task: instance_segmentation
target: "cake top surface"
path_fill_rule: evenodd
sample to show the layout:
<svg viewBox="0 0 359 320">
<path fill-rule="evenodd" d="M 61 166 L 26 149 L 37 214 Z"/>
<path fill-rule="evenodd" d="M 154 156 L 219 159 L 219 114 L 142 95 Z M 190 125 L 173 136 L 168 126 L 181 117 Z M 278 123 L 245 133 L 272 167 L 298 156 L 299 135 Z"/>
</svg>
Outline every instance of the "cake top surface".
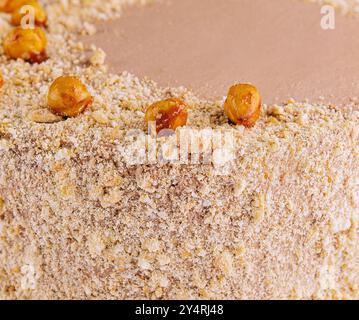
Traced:
<svg viewBox="0 0 359 320">
<path fill-rule="evenodd" d="M 231 126 L 223 114 L 223 99 L 211 100 L 200 99 L 185 87 L 173 88 L 160 87 L 150 80 L 141 80 L 125 71 L 120 74 L 114 74 L 108 71 L 103 50 L 94 46 L 88 49 L 78 39 L 79 34 L 92 34 L 96 32 L 96 22 L 119 17 L 126 5 L 138 3 L 144 4 L 149 1 L 113 0 L 104 2 L 100 1 L 91 1 L 88 6 L 86 1 L 48 1 L 44 2 L 48 16 L 48 27 L 47 31 L 49 59 L 41 64 L 30 64 L 21 60 L 11 60 L 7 59 L 1 46 L 0 51 L 1 68 L 6 82 L 1 90 L 0 109 L 0 132 L 3 149 L 11 144 L 32 144 L 42 148 L 46 141 L 56 141 L 55 137 L 68 140 L 72 137 L 80 144 L 85 143 L 94 144 L 93 135 L 102 136 L 107 140 L 109 135 L 114 139 L 121 140 L 126 129 L 137 129 L 146 130 L 143 118 L 147 106 L 157 100 L 172 97 L 183 98 L 191 107 L 188 126 L 203 128 L 207 127 L 233 130 L 251 135 L 256 132 L 263 132 L 273 114 L 273 110 L 281 109 L 282 118 L 293 124 L 299 116 L 308 120 L 307 125 L 320 125 L 321 121 L 333 123 L 338 120 L 354 122 L 358 121 L 358 107 L 355 100 L 342 107 L 304 103 L 300 104 L 290 101 L 287 106 L 264 106 L 262 121 L 251 131 L 243 128 Z M 76 75 L 86 84 L 94 99 L 93 105 L 78 117 L 66 119 L 53 114 L 47 108 L 47 92 L 52 81 L 62 75 Z M 2 38 L 11 30 L 8 14 L 0 14 L 0 27 Z M 349 12 L 354 12 L 356 2 L 346 2 Z M 334 3 L 343 6 L 343 1 Z M 54 143 L 54 151 L 58 148 Z"/>
<path fill-rule="evenodd" d="M 301 101 L 342 104 L 348 103 L 349 99 L 357 95 L 357 77 L 359 66 L 356 58 L 359 54 L 359 40 L 357 36 L 359 21 L 335 12 L 333 7 L 307 3 L 303 1 L 281 0 L 272 1 L 262 0 L 228 0 L 224 1 L 210 0 L 164 0 L 145 6 L 134 6 L 125 10 L 121 18 L 99 24 L 97 33 L 89 37 L 84 37 L 85 45 L 94 43 L 107 53 L 107 62 L 112 72 L 117 73 L 127 70 L 140 78 L 147 77 L 153 80 L 161 86 L 185 86 L 203 98 L 214 99 L 226 95 L 229 87 L 238 82 L 254 83 L 259 90 L 266 104 L 281 103 L 291 98 Z"/>
</svg>

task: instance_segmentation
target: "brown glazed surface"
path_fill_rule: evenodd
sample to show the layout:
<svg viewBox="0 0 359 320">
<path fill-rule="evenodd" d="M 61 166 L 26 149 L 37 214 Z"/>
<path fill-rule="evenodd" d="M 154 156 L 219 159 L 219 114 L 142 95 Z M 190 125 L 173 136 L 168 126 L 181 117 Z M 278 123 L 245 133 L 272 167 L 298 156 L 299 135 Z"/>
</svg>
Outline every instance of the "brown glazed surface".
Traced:
<svg viewBox="0 0 359 320">
<path fill-rule="evenodd" d="M 84 41 L 94 43 L 106 51 L 112 70 L 116 72 L 129 71 L 140 77 L 147 77 L 164 86 L 178 86 L 183 85 L 192 89 L 203 97 L 211 98 L 226 94 L 229 86 L 238 82 L 250 82 L 256 84 L 263 94 L 265 103 L 282 102 L 292 97 L 298 100 L 308 99 L 312 102 L 317 101 L 322 96 L 327 103 L 341 103 L 358 94 L 359 49 L 358 20 L 349 18 L 336 14 L 336 30 L 323 30 L 320 24 L 323 16 L 318 5 L 298 1 L 278 0 L 274 1 L 260 0 L 180 0 L 162 0 L 148 6 L 128 8 L 121 19 L 99 25 L 100 32 Z"/>
</svg>

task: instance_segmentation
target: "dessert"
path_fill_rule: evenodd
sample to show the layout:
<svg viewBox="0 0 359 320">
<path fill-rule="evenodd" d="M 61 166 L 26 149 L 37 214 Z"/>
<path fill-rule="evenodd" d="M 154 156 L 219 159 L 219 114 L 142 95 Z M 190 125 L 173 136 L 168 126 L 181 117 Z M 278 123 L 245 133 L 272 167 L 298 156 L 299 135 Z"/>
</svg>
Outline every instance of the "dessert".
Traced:
<svg viewBox="0 0 359 320">
<path fill-rule="evenodd" d="M 24 42 L 14 42 L 1 35 L 6 47 L 0 55 L 1 71 L 5 81 L 0 91 L 0 299 L 358 299 L 359 295 L 359 129 L 359 108 L 356 100 L 341 106 L 319 103 L 289 101 L 285 103 L 267 105 L 253 88 L 255 98 L 243 109 L 225 99 L 202 99 L 184 87 L 172 88 L 160 87 L 150 80 L 141 80 L 125 71 L 115 74 L 108 70 L 103 49 L 93 46 L 88 51 L 78 38 L 80 33 L 94 34 L 98 20 L 117 18 L 126 5 L 147 1 L 41 1 L 48 17 L 47 49 L 49 60 L 27 62 L 34 48 L 27 46 L 28 32 Z M 146 111 L 157 110 L 159 101 L 176 101 L 175 105 L 189 106 L 174 135 L 153 137 L 147 134 Z M 200 155 L 211 154 L 211 162 L 201 162 L 197 154 L 190 152 L 194 141 L 183 137 L 186 130 L 193 130 Z M 9 13 L 0 16 L 1 34 L 20 32 L 12 26 Z M 34 51 L 40 55 L 45 49 L 42 32 L 34 30 L 30 39 L 40 40 Z M 68 92 L 70 86 L 79 88 L 70 104 L 61 102 L 61 92 Z M 174 146 L 187 155 L 187 163 L 175 157 Z M 155 158 L 148 147 L 153 138 L 156 145 Z M 159 120 L 156 115 L 150 114 L 147 120 Z M 228 96 L 236 95 L 235 86 Z"/>
</svg>

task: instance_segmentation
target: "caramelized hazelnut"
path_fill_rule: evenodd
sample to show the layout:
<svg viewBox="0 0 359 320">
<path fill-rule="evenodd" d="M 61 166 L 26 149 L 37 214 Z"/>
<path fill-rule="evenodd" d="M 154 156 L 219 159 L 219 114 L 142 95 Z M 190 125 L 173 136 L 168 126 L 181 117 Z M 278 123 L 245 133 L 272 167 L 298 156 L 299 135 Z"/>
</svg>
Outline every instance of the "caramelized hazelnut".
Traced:
<svg viewBox="0 0 359 320">
<path fill-rule="evenodd" d="M 47 59 L 46 53 L 46 49 L 47 41 L 45 33 L 42 29 L 37 27 L 33 29 L 23 29 L 19 27 L 11 31 L 7 36 L 4 41 L 4 50 L 6 54 L 9 58 L 16 59 L 20 58 L 26 61 L 33 63 L 40 63 Z"/>
<path fill-rule="evenodd" d="M 40 26 L 45 26 L 46 24 L 47 17 L 44 8 L 40 5 L 38 1 L 34 0 L 28 0 L 24 2 L 12 12 L 11 23 L 16 26 L 20 26 L 23 18 L 25 15 L 29 13 L 24 10 L 25 6 L 29 6 L 33 8 L 34 17 L 34 21 L 35 25 Z"/>
<path fill-rule="evenodd" d="M 253 127 L 259 118 L 261 113 L 261 97 L 256 87 L 252 85 L 248 84 L 239 84 L 231 87 L 224 105 L 224 110 L 230 121 L 236 124 L 245 126 L 246 127 Z"/>
<path fill-rule="evenodd" d="M 4 82 L 4 81 L 1 71 L 0 72 L 0 88 L 3 86 Z"/>
<path fill-rule="evenodd" d="M 16 9 L 20 7 L 26 2 L 29 0 L 0 0 L 0 12 L 11 13 Z"/>
<path fill-rule="evenodd" d="M 155 103 L 150 106 L 147 110 L 145 116 L 145 120 L 147 123 L 152 122 L 156 122 L 156 127 L 157 133 L 164 129 L 176 130 L 176 128 L 186 125 L 188 117 L 187 106 L 182 100 L 173 98 L 171 99 L 163 100 Z"/>
<path fill-rule="evenodd" d="M 56 114 L 62 116 L 71 117 L 75 117 L 81 113 L 93 102 L 93 98 L 88 91 L 86 87 L 77 77 L 67 76 L 63 76 L 56 79 L 52 84 L 49 89 L 48 94 L 48 106 L 51 111 Z"/>
<path fill-rule="evenodd" d="M 0 0 L 0 12 L 6 12 L 6 7 L 8 0 Z"/>
<path fill-rule="evenodd" d="M 3 209 L 4 209 L 5 203 L 4 199 L 1 197 L 0 198 L 0 213 L 2 213 Z"/>
</svg>

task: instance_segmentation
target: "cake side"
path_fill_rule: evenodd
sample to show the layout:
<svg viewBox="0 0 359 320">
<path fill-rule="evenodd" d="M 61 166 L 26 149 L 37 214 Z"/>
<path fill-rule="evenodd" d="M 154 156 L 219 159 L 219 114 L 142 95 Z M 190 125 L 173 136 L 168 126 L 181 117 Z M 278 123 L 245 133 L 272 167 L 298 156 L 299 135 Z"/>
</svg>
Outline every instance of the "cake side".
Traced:
<svg viewBox="0 0 359 320">
<path fill-rule="evenodd" d="M 0 194 L 2 198 L 1 233 L 1 297 L 6 298 L 115 298 L 119 299 L 172 298 L 254 299 L 287 298 L 358 298 L 358 214 L 359 174 L 357 113 L 352 111 L 347 115 L 338 110 L 316 106 L 290 104 L 283 108 L 269 109 L 258 126 L 253 129 L 232 129 L 222 125 L 220 130 L 231 130 L 235 138 L 235 159 L 228 174 L 218 174 L 213 165 L 147 164 L 132 166 L 125 161 L 123 149 L 130 153 L 133 145 L 125 139 L 127 131 L 104 127 L 95 122 L 87 121 L 88 127 L 74 126 L 71 122 L 56 124 L 13 128 L 2 131 Z M 158 140 L 159 146 L 171 138 Z"/>
</svg>

